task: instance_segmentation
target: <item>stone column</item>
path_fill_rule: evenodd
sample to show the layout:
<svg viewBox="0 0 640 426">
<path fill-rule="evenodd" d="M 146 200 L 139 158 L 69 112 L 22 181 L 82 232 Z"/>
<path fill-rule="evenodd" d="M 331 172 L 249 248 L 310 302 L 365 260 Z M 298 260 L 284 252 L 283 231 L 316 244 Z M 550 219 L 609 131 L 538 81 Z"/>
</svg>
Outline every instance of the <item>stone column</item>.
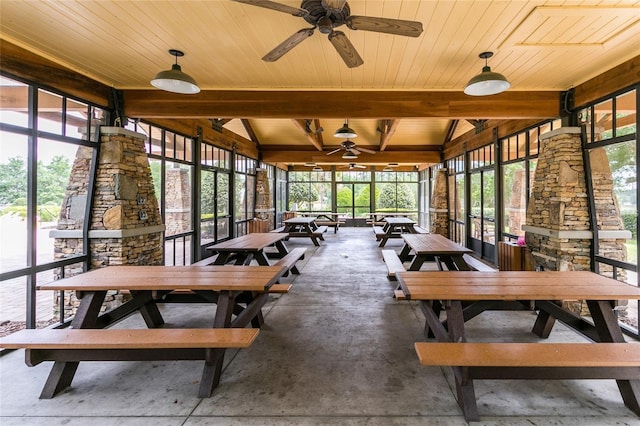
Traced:
<svg viewBox="0 0 640 426">
<path fill-rule="evenodd" d="M 591 255 L 594 233 L 592 232 L 586 185 L 586 175 L 584 166 L 580 134 L 581 128 L 560 128 L 541 136 L 540 153 L 536 170 L 532 193 L 527 212 L 527 224 L 523 227 L 527 244 L 530 249 L 537 268 L 562 271 L 591 269 Z M 591 176 L 594 194 L 595 213 L 598 231 L 600 254 L 609 258 L 626 260 L 625 240 L 631 238 L 631 233 L 624 228 L 613 186 L 613 180 L 608 158 L 604 149 L 599 148 L 590 151 Z M 611 276 L 611 269 L 603 265 L 601 273 Z M 585 307 L 578 303 L 575 310 L 586 314 Z M 625 315 L 622 308 L 627 302 L 620 303 L 619 315 Z"/>
<path fill-rule="evenodd" d="M 430 233 L 436 234 L 440 234 L 448 238 L 449 234 L 449 213 L 447 191 L 447 181 L 448 177 L 446 168 L 442 168 L 437 171 L 435 176 L 430 208 L 430 225 L 429 227 Z"/>
<path fill-rule="evenodd" d="M 164 229 L 153 184 L 149 163 L 144 147 L 146 136 L 118 127 L 101 127 L 101 144 L 89 230 L 91 260 L 90 269 L 116 265 L 163 265 L 163 235 Z M 83 253 L 82 233 L 91 161 L 91 149 L 80 147 L 77 152 L 56 230 L 50 232 L 55 239 L 55 259 L 61 259 Z M 74 294 L 65 293 L 65 317 L 73 314 L 78 304 Z M 110 309 L 121 303 L 123 296 L 114 292 L 108 295 L 103 310 Z M 81 264 L 65 267 L 64 276 L 68 277 L 82 272 Z M 62 277 L 62 271 L 58 271 L 57 277 Z"/>
<path fill-rule="evenodd" d="M 273 229 L 274 217 L 274 210 L 267 170 L 263 168 L 258 168 L 256 171 L 256 180 L 255 197 L 254 220 L 248 224 L 248 233 L 259 232 L 267 232 Z"/>
</svg>

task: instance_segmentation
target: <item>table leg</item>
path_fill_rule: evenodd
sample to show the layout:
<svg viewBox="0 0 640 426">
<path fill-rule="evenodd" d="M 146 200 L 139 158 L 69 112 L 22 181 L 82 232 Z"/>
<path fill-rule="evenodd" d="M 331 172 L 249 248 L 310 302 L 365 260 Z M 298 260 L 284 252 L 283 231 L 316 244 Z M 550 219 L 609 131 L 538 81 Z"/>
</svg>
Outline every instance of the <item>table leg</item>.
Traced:
<svg viewBox="0 0 640 426">
<path fill-rule="evenodd" d="M 411 251 L 411 247 L 407 244 L 405 243 L 398 257 L 399 257 L 402 262 L 409 260 L 409 256 Z"/>
<path fill-rule="evenodd" d="M 148 328 L 155 328 L 159 327 L 164 324 L 163 318 L 154 300 L 152 299 L 139 307 L 140 314 L 141 314 Z M 143 298 L 146 292 L 136 291 L 131 290 L 131 294 L 133 298 Z"/>
<path fill-rule="evenodd" d="M 71 362 L 55 361 L 40 395 L 39 399 L 50 399 L 61 391 L 70 386 L 80 362 Z M 106 295 L 106 291 L 101 291 L 97 292 L 88 292 L 82 297 L 80 305 L 71 324 L 72 328 L 95 328 L 100 310 Z"/>
<path fill-rule="evenodd" d="M 222 265 L 226 264 L 228 260 L 232 253 L 230 252 L 219 252 L 216 258 L 213 263 L 213 265 Z"/>
<path fill-rule="evenodd" d="M 473 380 L 469 378 L 467 374 L 468 368 L 464 367 L 454 367 L 455 380 L 458 403 L 462 410 L 467 421 L 478 421 L 478 416 L 477 403 L 474 389 Z M 445 302 L 446 315 L 447 319 L 447 326 L 450 341 L 455 342 L 466 342 L 464 330 L 464 318 L 462 302 L 453 300 Z"/>
<path fill-rule="evenodd" d="M 608 301 L 600 301 L 588 300 L 587 303 L 599 337 L 601 342 L 616 342 L 620 343 L 625 342 L 625 340 L 614 313 L 612 302 Z M 625 405 L 636 414 L 640 416 L 640 380 L 616 380 L 619 389 Z"/>
<path fill-rule="evenodd" d="M 224 359 L 225 348 L 219 348 L 217 349 L 207 349 L 205 362 L 198 394 L 198 397 L 203 398 L 210 397 L 213 391 L 219 383 Z M 216 312 L 213 325 L 214 328 L 224 328 L 229 326 L 231 322 L 231 318 L 235 302 L 235 297 L 233 293 L 229 291 L 222 291 L 218 296 Z"/>
</svg>

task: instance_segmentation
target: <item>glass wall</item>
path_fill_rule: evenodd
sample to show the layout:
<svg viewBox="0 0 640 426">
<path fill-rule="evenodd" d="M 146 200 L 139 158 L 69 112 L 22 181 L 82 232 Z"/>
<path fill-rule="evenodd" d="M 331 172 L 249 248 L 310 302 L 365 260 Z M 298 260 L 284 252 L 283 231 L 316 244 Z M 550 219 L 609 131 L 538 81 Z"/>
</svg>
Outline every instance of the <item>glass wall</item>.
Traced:
<svg viewBox="0 0 640 426">
<path fill-rule="evenodd" d="M 75 237 L 73 248 L 60 246 L 58 235 L 63 232 L 86 232 L 87 194 L 91 193 L 88 181 L 78 182 L 71 177 L 74 170 L 83 170 L 86 174 L 94 166 L 98 139 L 97 128 L 109 122 L 108 113 L 101 108 L 7 76 L 0 76 L 0 83 L 3 99 L 11 99 L 10 107 L 0 109 L 0 269 L 0 310 L 4 326 L 14 331 L 20 327 L 36 328 L 43 327 L 65 318 L 53 318 L 55 293 L 50 291 L 37 291 L 36 286 L 64 276 L 71 269 L 82 270 L 86 269 L 88 257 L 84 241 Z"/>
<path fill-rule="evenodd" d="M 391 212 L 409 213 L 408 217 L 418 222 L 418 172 L 378 171 L 374 173 L 375 185 L 375 213 Z"/>
<path fill-rule="evenodd" d="M 464 156 L 461 155 L 447 161 L 448 186 L 449 196 L 449 238 L 458 243 L 466 246 L 466 227 L 465 214 L 466 210 L 465 193 L 465 167 Z"/>
<path fill-rule="evenodd" d="M 203 142 L 200 147 L 201 152 L 200 159 L 201 168 L 200 179 L 200 246 L 205 247 L 230 237 L 230 225 L 231 219 L 230 202 L 229 179 L 231 164 L 231 152 Z"/>
<path fill-rule="evenodd" d="M 288 176 L 289 186 L 288 210 L 293 211 L 321 213 L 332 212 L 332 171 L 290 171 Z"/>
<path fill-rule="evenodd" d="M 603 100 L 581 110 L 578 115 L 579 122 L 585 129 L 592 186 L 591 190 L 595 208 L 598 213 L 596 226 L 595 271 L 638 287 L 637 268 L 639 258 L 637 245 L 638 223 L 638 157 L 637 118 L 639 99 L 638 87 Z M 619 301 L 618 313 L 622 324 L 638 336 L 638 301 Z"/>
<path fill-rule="evenodd" d="M 248 157 L 236 154 L 235 159 L 233 200 L 234 204 L 234 212 L 235 232 L 234 236 L 239 236 L 248 234 L 247 221 L 254 218 L 255 189 L 257 161 Z"/>
</svg>

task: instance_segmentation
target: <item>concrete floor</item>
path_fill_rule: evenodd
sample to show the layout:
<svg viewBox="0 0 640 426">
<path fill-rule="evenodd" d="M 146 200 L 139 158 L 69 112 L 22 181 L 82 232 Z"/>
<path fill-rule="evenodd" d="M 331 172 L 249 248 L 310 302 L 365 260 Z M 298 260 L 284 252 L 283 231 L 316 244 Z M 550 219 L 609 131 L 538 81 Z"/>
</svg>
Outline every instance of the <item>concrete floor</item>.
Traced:
<svg viewBox="0 0 640 426">
<path fill-rule="evenodd" d="M 320 247 L 314 247 L 308 239 L 291 239 L 288 247 L 306 246 L 309 254 L 303 261 L 291 293 L 274 296 L 264 309 L 266 323 L 251 348 L 227 352 L 222 380 L 211 398 L 200 399 L 196 397 L 202 364 L 194 361 L 162 362 L 86 362 L 81 364 L 71 387 L 51 400 L 39 400 L 38 396 L 50 369 L 50 362 L 32 368 L 25 366 L 23 351 L 16 351 L 0 357 L 0 422 L 2 426 L 21 425 L 315 425 L 466 425 L 455 399 L 449 369 L 420 366 L 412 344 L 422 340 L 423 315 L 415 302 L 397 301 L 391 297 L 395 285 L 386 279 L 386 269 L 370 228 L 341 228 L 337 234 L 329 233 Z M 473 424 L 494 425 L 640 425 L 640 419 L 624 406 L 614 380 L 599 381 L 477 381 L 476 391 L 481 421 Z M 535 339 L 530 331 L 534 318 L 531 312 L 488 312 L 469 322 L 468 340 Z M 166 305 L 161 307 L 168 326 L 207 326 L 213 318 L 212 305 Z M 550 339 L 561 341 L 580 341 L 580 337 L 558 324 Z M 136 314 L 118 325 L 122 327 L 144 327 L 140 317 Z M 400 249 L 400 240 L 391 240 L 386 247 Z"/>
</svg>

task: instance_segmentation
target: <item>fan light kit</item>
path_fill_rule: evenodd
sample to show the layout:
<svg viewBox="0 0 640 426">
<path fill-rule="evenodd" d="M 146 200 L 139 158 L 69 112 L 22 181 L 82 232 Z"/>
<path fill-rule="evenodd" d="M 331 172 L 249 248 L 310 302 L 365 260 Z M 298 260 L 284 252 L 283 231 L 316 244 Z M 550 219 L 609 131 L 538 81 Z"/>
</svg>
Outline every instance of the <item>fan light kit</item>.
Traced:
<svg viewBox="0 0 640 426">
<path fill-rule="evenodd" d="M 350 14 L 350 7 L 346 0 L 302 0 L 300 9 L 273 1 L 257 0 L 233 0 L 240 3 L 261 7 L 303 18 L 313 28 L 305 28 L 298 31 L 277 46 L 263 57 L 263 61 L 272 62 L 276 61 L 314 33 L 316 28 L 323 34 L 327 34 L 329 40 L 347 66 L 351 68 L 361 66 L 364 62 L 344 32 L 334 30 L 334 28 L 345 25 L 350 29 L 368 31 L 413 37 L 419 37 L 423 30 L 421 22 L 403 20 L 378 17 L 358 16 Z"/>
<path fill-rule="evenodd" d="M 358 157 L 358 156 L 350 152 L 345 152 L 342 156 L 341 158 L 346 159 L 357 159 Z"/>
<path fill-rule="evenodd" d="M 479 56 L 480 58 L 485 59 L 485 65 L 483 68 L 481 73 L 473 77 L 467 84 L 464 90 L 464 94 L 475 96 L 482 96 L 498 94 L 503 92 L 510 88 L 510 84 L 502 74 L 492 72 L 488 64 L 488 58 L 493 56 L 493 52 L 482 52 Z"/>
<path fill-rule="evenodd" d="M 168 52 L 175 57 L 175 64 L 173 64 L 171 69 L 159 72 L 150 82 L 156 88 L 170 92 L 182 94 L 195 94 L 200 92 L 200 88 L 192 77 L 182 71 L 180 66 L 177 62 L 177 58 L 185 55 L 182 51 L 172 49 Z"/>
</svg>

